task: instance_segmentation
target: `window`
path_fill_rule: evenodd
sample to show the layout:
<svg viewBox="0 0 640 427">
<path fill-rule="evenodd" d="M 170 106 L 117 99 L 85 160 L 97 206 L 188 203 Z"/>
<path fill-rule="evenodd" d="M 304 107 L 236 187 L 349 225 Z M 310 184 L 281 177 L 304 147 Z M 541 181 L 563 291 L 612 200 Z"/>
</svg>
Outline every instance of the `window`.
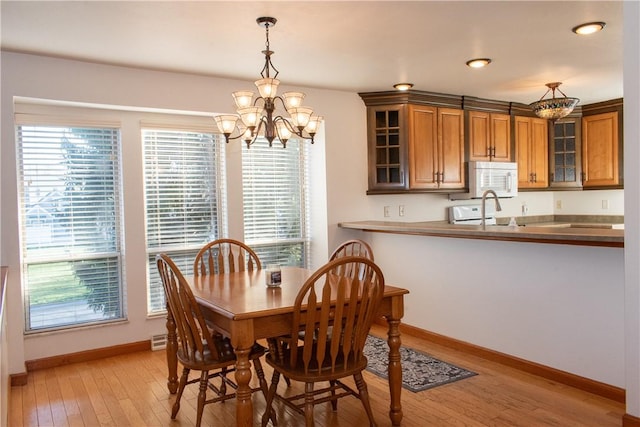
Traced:
<svg viewBox="0 0 640 427">
<path fill-rule="evenodd" d="M 248 149 L 244 144 L 242 154 L 244 221 L 244 240 L 256 251 L 264 265 L 273 264 L 308 267 L 310 257 L 308 252 L 310 246 L 308 224 L 307 169 L 308 141 L 289 140 L 285 149 L 277 144 L 270 148 L 266 139 L 260 139 Z"/>
<path fill-rule="evenodd" d="M 87 127 L 60 126 L 22 123 L 17 126 L 21 249 L 25 299 L 26 332 L 31 332 L 105 322 L 124 318 L 121 258 L 119 130 L 117 126 Z"/>
<path fill-rule="evenodd" d="M 150 314 L 166 310 L 164 293 L 155 262 L 156 254 L 167 253 L 185 274 L 192 271 L 194 258 L 200 248 L 206 243 L 221 237 L 223 227 L 224 191 L 223 178 L 224 159 L 220 152 L 221 140 L 218 135 L 193 131 L 154 129 L 144 129 L 142 131 L 145 168 L 145 193 L 149 290 L 148 301 Z"/>
</svg>

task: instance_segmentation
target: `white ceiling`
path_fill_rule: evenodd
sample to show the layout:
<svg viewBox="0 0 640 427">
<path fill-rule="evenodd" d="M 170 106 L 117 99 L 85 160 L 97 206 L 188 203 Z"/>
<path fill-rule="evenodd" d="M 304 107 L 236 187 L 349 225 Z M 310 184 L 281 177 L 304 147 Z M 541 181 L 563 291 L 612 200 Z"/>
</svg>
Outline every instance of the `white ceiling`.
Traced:
<svg viewBox="0 0 640 427">
<path fill-rule="evenodd" d="M 393 83 L 410 81 L 420 90 L 526 103 L 539 99 L 545 92 L 545 82 L 563 81 L 562 89 L 568 96 L 577 97 L 585 104 L 622 97 L 622 7 L 622 1 L 254 1 L 43 1 L 13 1 L 1 0 L 1 49 L 113 64 L 253 80 L 258 79 L 264 60 L 265 32 L 254 20 L 260 16 L 274 16 L 279 21 L 270 31 L 271 49 L 275 51 L 273 60 L 283 84 L 361 92 L 392 90 Z M 573 26 L 590 21 L 606 21 L 605 31 L 589 36 L 578 36 L 570 31 Z M 494 61 L 485 69 L 469 69 L 464 62 L 475 57 L 489 57 Z"/>
</svg>

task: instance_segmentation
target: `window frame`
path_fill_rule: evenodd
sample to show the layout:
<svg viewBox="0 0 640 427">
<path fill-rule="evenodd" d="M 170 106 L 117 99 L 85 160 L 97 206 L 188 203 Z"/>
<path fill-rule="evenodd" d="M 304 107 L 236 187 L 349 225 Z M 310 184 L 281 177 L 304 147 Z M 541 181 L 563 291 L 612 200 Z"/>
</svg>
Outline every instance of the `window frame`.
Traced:
<svg viewBox="0 0 640 427">
<path fill-rule="evenodd" d="M 17 175 L 16 179 L 18 199 L 20 263 L 23 294 L 24 320 L 23 331 L 26 336 L 60 330 L 72 330 L 85 327 L 126 321 L 128 316 L 126 300 L 126 286 L 123 261 L 124 242 L 122 158 L 122 133 L 120 121 L 107 119 L 86 119 L 77 114 L 69 114 L 63 109 L 57 109 L 44 105 L 45 115 L 33 111 L 16 112 L 14 126 L 15 136 Z M 113 190 L 114 236 L 113 251 L 90 253 L 84 256 L 51 256 L 39 257 L 27 254 L 27 213 L 25 180 L 22 154 L 25 148 L 19 133 L 22 127 L 80 129 L 108 129 L 115 132 L 110 156 L 116 156 L 113 160 Z M 56 264 L 71 262 L 95 262 L 108 259 L 115 260 L 116 281 L 118 285 L 117 316 L 86 320 L 54 323 L 49 326 L 36 327 L 32 326 L 32 310 L 29 293 L 29 267 L 46 264 L 55 269 Z M 80 253 L 80 249 L 76 249 L 75 254 Z"/>
<path fill-rule="evenodd" d="M 154 261 L 156 254 L 165 253 L 171 256 L 183 273 L 188 274 L 192 271 L 193 261 L 199 249 L 211 240 L 227 236 L 227 217 L 226 162 L 224 146 L 224 138 L 219 133 L 214 126 L 204 126 L 200 124 L 174 123 L 169 119 L 161 122 L 153 121 L 143 121 L 140 125 L 140 141 L 142 150 L 145 229 L 145 244 L 147 267 L 147 315 L 152 316 L 166 313 L 163 290 L 158 277 Z M 169 245 L 150 248 L 149 243 L 149 209 L 147 203 L 148 192 L 147 181 L 147 141 L 145 137 L 145 131 L 152 132 L 165 132 L 205 134 L 210 136 L 214 145 L 212 149 L 213 170 L 215 174 L 213 179 L 216 184 L 215 193 L 216 207 L 216 222 L 215 227 L 218 231 L 218 236 L 210 236 L 197 243 L 186 245 Z M 163 301 L 159 305 L 157 301 Z"/>
</svg>

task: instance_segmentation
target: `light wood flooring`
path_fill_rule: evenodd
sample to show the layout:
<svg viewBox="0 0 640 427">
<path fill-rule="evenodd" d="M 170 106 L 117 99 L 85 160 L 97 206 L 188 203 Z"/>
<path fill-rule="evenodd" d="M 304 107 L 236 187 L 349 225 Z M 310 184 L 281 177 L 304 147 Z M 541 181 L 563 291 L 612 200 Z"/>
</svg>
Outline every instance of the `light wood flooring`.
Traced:
<svg viewBox="0 0 640 427">
<path fill-rule="evenodd" d="M 26 386 L 12 387 L 9 399 L 9 426 L 176 426 L 194 426 L 197 386 L 187 387 L 176 421 L 169 420 L 174 397 L 166 389 L 166 363 L 164 351 L 140 352 L 55 368 L 31 372 Z M 478 373 L 473 377 L 418 393 L 402 390 L 403 418 L 402 427 L 440 426 L 568 426 L 593 427 L 622 426 L 624 405 L 498 364 L 405 335 L 403 344 Z M 340 400 L 337 413 L 332 412 L 328 403 L 317 406 L 315 410 L 316 427 L 357 427 L 367 425 L 367 418 L 358 400 L 351 396 Z M 368 372 L 364 372 L 378 426 L 390 426 L 387 382 Z M 204 406 L 203 426 L 235 426 L 235 403 L 231 401 Z M 279 426 L 299 426 L 304 424 L 304 419 L 276 401 Z M 256 392 L 253 396 L 256 424 L 264 410 L 264 398 Z M 289 391 L 281 380 L 280 392 L 300 392 L 304 388 L 295 383 Z M 384 337 L 384 329 L 375 325 L 372 333 Z M 272 371 L 264 363 L 268 382 Z"/>
</svg>

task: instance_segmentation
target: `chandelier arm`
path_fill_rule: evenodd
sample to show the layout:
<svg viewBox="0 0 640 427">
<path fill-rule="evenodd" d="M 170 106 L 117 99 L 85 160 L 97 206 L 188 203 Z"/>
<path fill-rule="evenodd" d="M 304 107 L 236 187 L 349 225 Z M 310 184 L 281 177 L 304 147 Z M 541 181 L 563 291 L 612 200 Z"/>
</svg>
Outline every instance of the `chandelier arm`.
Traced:
<svg viewBox="0 0 640 427">
<path fill-rule="evenodd" d="M 558 88 L 557 87 L 558 92 L 560 92 L 566 99 L 567 97 L 567 96 L 563 91 Z"/>
<path fill-rule="evenodd" d="M 282 143 L 284 149 L 285 147 L 286 149 L 286 143 L 288 140 L 288 138 L 283 138 L 277 125 L 279 121 L 283 122 L 286 128 L 288 124 L 286 119 L 285 118 L 279 115 L 272 120 L 274 126 L 275 134 L 278 140 Z"/>
<path fill-rule="evenodd" d="M 295 127 L 284 117 L 280 115 L 278 115 L 273 120 L 274 124 L 278 121 L 282 121 L 288 130 L 297 136 L 306 139 L 308 139 L 308 137 L 304 136 L 302 132 L 296 127 Z"/>
<path fill-rule="evenodd" d="M 232 136 L 232 134 L 229 134 L 229 136 L 223 134 L 225 137 L 225 142 L 227 143 L 231 140 L 235 140 L 241 138 L 244 134 L 244 132 L 241 132 L 241 133 L 235 136 Z M 234 131 L 239 129 L 235 128 Z"/>
</svg>

